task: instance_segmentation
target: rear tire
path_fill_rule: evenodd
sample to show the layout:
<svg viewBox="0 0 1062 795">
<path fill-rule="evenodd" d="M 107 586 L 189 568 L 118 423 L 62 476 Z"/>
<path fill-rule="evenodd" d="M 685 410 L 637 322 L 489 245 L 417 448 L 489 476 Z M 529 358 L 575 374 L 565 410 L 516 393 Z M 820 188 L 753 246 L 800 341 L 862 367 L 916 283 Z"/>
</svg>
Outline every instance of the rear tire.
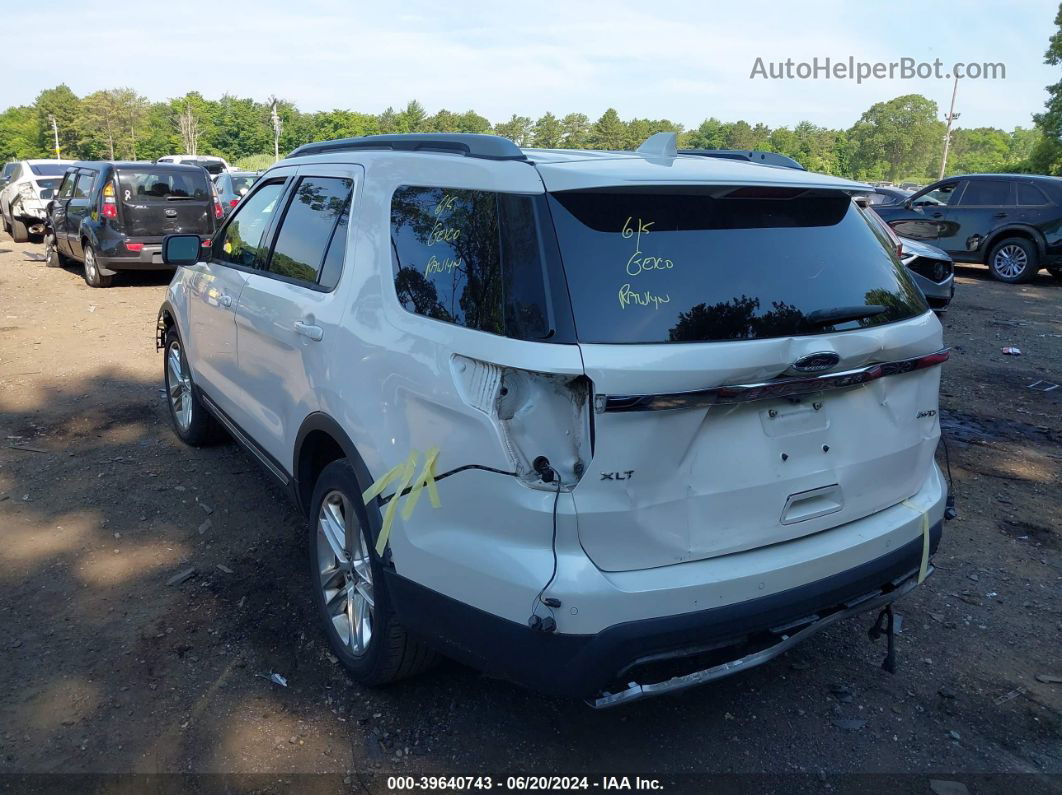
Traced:
<svg viewBox="0 0 1062 795">
<path fill-rule="evenodd" d="M 436 662 L 437 653 L 406 632 L 393 609 L 380 560 L 375 551 L 372 535 L 362 524 L 354 506 L 360 503 L 362 490 L 348 459 L 339 459 L 324 467 L 314 487 L 307 536 L 310 581 L 315 609 L 332 651 L 352 678 L 364 686 L 378 686 L 420 673 Z"/>
<path fill-rule="evenodd" d="M 991 275 L 998 280 L 1010 284 L 1026 283 L 1032 280 L 1040 269 L 1039 251 L 1034 243 L 1025 238 L 1013 237 L 999 241 L 991 250 L 987 262 Z"/>
<path fill-rule="evenodd" d="M 17 218 L 12 218 L 11 225 L 11 235 L 15 243 L 24 243 L 30 241 L 27 225 Z"/>
<path fill-rule="evenodd" d="M 172 425 L 176 434 L 182 441 L 191 446 L 202 446 L 214 441 L 220 436 L 220 427 L 201 402 L 192 382 L 191 373 L 181 340 L 175 327 L 170 327 L 164 337 L 164 381 L 167 402 Z"/>
<path fill-rule="evenodd" d="M 84 277 L 87 285 L 94 288 L 106 288 L 112 286 L 114 277 L 100 274 L 96 259 L 94 250 L 90 244 L 85 243 L 83 248 L 84 254 Z"/>
</svg>

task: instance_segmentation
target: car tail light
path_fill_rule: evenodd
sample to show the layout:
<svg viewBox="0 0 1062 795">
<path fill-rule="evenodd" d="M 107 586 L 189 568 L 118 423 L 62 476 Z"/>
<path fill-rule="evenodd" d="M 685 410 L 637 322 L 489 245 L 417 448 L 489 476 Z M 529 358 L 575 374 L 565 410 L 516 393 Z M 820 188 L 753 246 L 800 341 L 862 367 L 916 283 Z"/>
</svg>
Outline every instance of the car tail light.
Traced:
<svg viewBox="0 0 1062 795">
<path fill-rule="evenodd" d="M 215 219 L 220 220 L 224 215 L 224 210 L 219 197 L 215 193 L 213 197 L 213 202 Z"/>
<path fill-rule="evenodd" d="M 239 203 L 239 199 L 233 199 L 229 201 L 230 207 L 234 207 Z"/>
<path fill-rule="evenodd" d="M 137 252 L 142 252 L 144 244 L 141 241 L 140 243 L 126 242 L 125 246 L 128 251 L 136 253 Z"/>
<path fill-rule="evenodd" d="M 202 240 L 201 245 L 202 248 L 207 248 L 211 247 L 213 241 L 209 238 Z"/>
<path fill-rule="evenodd" d="M 115 191 L 113 182 L 108 182 L 104 187 L 102 194 L 102 198 L 101 213 L 104 218 L 117 219 L 118 216 L 115 195 Z"/>
</svg>

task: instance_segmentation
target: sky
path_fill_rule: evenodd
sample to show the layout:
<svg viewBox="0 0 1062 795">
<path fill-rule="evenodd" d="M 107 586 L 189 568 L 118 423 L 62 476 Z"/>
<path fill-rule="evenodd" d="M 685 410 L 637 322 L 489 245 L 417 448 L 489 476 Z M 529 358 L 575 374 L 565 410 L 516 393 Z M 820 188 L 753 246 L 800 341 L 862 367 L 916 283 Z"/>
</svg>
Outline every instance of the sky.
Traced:
<svg viewBox="0 0 1062 795">
<path fill-rule="evenodd" d="M 451 0 L 370 2 L 189 0 L 176 4 L 125 0 L 50 0 L 44 3 L 5 3 L 0 106 L 31 103 L 39 91 L 65 81 L 79 96 L 104 88 L 128 86 L 155 101 L 197 90 L 212 100 L 226 93 L 263 100 L 272 94 L 291 101 L 304 111 L 347 109 L 373 113 L 417 99 L 429 110 L 476 111 L 495 123 L 519 115 L 582 112 L 594 119 L 611 106 L 624 118 L 667 118 L 693 128 L 707 117 L 780 126 L 804 120 L 834 128 L 851 126 L 871 104 L 909 93 L 922 93 L 946 111 L 953 85 L 949 79 L 771 80 L 749 77 L 758 57 L 765 62 L 821 60 L 881 62 L 941 59 L 946 73 L 954 63 L 1004 63 L 1006 79 L 960 81 L 956 106 L 959 126 L 1028 127 L 1045 100 L 1044 86 L 1062 80 L 1062 68 L 1042 64 L 1059 6 L 1057 0 L 896 0 L 874 3 L 828 0 L 803 2 L 624 0 L 521 3 Z"/>
</svg>

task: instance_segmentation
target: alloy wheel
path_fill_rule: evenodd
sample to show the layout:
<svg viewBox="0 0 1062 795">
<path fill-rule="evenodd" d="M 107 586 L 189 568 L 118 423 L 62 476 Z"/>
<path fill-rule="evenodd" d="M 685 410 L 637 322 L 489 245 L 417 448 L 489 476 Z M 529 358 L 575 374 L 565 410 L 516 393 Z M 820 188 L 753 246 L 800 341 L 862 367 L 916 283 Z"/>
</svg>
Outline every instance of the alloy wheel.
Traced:
<svg viewBox="0 0 1062 795">
<path fill-rule="evenodd" d="M 95 261 L 93 248 L 86 246 L 84 250 L 84 267 L 86 274 L 86 279 L 90 284 L 94 284 L 98 277 L 97 267 Z"/>
<path fill-rule="evenodd" d="M 999 274 L 1007 278 L 1015 278 L 1021 275 L 1028 266 L 1028 255 L 1020 245 L 1010 244 L 1001 248 L 996 252 L 993 263 L 994 267 Z"/>
<path fill-rule="evenodd" d="M 325 606 L 338 637 L 354 656 L 360 657 L 366 653 L 372 638 L 375 604 L 370 553 L 359 523 L 349 499 L 341 491 L 333 490 L 327 494 L 322 502 L 317 523 L 317 564 Z"/>
<path fill-rule="evenodd" d="M 191 425 L 192 413 L 192 398 L 190 378 L 184 368 L 179 340 L 172 340 L 167 348 L 166 363 L 168 393 L 171 407 L 175 420 L 182 431 L 187 431 Z"/>
</svg>

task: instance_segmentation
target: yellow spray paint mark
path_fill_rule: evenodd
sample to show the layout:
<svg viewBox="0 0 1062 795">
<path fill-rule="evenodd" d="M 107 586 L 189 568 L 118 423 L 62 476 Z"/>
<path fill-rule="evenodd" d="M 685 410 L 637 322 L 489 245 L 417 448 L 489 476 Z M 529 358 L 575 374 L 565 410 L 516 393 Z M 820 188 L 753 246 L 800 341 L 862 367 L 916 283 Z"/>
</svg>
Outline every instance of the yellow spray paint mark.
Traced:
<svg viewBox="0 0 1062 795">
<path fill-rule="evenodd" d="M 434 468 L 439 452 L 438 448 L 433 447 L 426 453 L 424 465 L 419 476 L 414 480 L 419 453 L 415 450 L 410 453 L 406 460 L 392 468 L 363 492 L 362 497 L 366 508 L 391 482 L 396 482 L 394 493 L 385 510 L 381 529 L 376 546 L 377 553 L 382 555 L 387 545 L 400 498 L 405 490 L 413 484 L 403 506 L 402 515 L 405 520 L 409 519 L 420 497 L 422 490 L 427 487 L 431 504 L 436 508 L 441 507 L 436 484 Z"/>
</svg>

